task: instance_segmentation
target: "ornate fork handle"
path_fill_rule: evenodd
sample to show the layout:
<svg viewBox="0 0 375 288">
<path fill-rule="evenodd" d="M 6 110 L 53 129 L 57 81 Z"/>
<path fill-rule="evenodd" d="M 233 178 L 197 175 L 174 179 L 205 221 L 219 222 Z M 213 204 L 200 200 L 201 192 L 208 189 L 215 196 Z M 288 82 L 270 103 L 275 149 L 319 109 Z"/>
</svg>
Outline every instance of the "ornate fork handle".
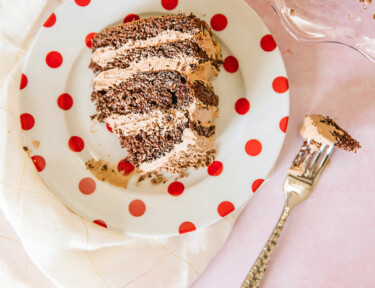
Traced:
<svg viewBox="0 0 375 288">
<path fill-rule="evenodd" d="M 273 251 L 275 247 L 288 217 L 291 211 L 290 207 L 284 206 L 283 212 L 281 215 L 277 224 L 264 247 L 262 251 L 255 262 L 240 288 L 255 288 L 259 287 L 262 278 L 265 272 L 267 267 Z"/>
</svg>

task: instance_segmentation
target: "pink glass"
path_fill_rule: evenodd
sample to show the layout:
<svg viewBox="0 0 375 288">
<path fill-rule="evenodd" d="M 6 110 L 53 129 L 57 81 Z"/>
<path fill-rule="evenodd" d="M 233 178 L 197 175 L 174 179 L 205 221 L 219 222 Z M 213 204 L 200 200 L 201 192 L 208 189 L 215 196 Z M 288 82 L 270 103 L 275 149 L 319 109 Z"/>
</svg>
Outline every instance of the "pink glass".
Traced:
<svg viewBox="0 0 375 288">
<path fill-rule="evenodd" d="M 358 0 L 343 0 L 339 1 L 329 0 L 266 0 L 277 13 L 283 25 L 295 39 L 305 42 L 332 43 L 339 43 L 350 47 L 361 53 L 375 63 L 375 1 L 371 4 L 362 3 Z"/>
</svg>

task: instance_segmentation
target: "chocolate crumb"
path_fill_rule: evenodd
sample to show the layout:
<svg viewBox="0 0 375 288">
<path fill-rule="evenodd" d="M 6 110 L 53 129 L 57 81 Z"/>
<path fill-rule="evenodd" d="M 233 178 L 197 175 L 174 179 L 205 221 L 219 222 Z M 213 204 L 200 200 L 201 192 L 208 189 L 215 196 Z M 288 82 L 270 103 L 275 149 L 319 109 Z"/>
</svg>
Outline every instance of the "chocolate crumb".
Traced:
<svg viewBox="0 0 375 288">
<path fill-rule="evenodd" d="M 39 148 L 40 144 L 40 141 L 35 140 L 33 141 L 32 142 L 32 143 L 35 148 Z"/>
<path fill-rule="evenodd" d="M 99 130 L 95 129 L 96 123 L 97 125 L 97 121 L 96 116 L 98 115 L 94 115 L 95 118 L 92 117 L 94 116 L 91 116 L 92 118 L 95 122 L 90 126 L 89 130 L 91 134 L 94 134 Z"/>
<path fill-rule="evenodd" d="M 291 8 L 293 9 L 290 9 L 290 16 L 295 16 L 295 9 Z"/>
<path fill-rule="evenodd" d="M 146 175 L 143 175 L 139 176 L 139 177 L 137 181 L 137 185 L 141 182 L 145 180 L 146 179 Z"/>
<path fill-rule="evenodd" d="M 23 146 L 23 150 L 26 152 L 29 150 L 27 146 Z"/>
<path fill-rule="evenodd" d="M 161 174 L 159 174 L 155 173 L 155 177 L 151 179 L 151 183 L 155 185 L 156 184 L 164 183 L 167 182 L 166 178 Z"/>
</svg>

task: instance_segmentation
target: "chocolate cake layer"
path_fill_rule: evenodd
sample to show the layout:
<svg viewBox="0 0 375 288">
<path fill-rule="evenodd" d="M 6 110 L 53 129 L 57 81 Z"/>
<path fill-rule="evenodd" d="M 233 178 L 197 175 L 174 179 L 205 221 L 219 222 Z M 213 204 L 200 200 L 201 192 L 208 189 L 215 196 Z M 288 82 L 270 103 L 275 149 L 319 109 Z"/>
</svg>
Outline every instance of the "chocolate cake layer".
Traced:
<svg viewBox="0 0 375 288">
<path fill-rule="evenodd" d="M 215 134 L 215 125 L 204 126 L 199 124 L 197 121 L 190 121 L 189 124 L 189 128 L 190 128 L 194 131 L 196 131 L 197 135 L 207 137 L 209 137 Z"/>
<path fill-rule="evenodd" d="M 144 131 L 142 131 L 136 135 L 132 136 L 120 137 L 120 141 L 122 146 L 126 148 L 128 152 L 128 156 L 127 160 L 134 165 L 138 167 L 140 163 L 145 162 L 149 162 L 156 159 L 161 157 L 172 150 L 175 145 L 182 142 L 182 138 L 183 132 L 186 127 L 185 125 L 180 125 L 171 130 L 163 131 L 163 129 L 156 129 L 151 133 L 147 133 Z"/>
<path fill-rule="evenodd" d="M 117 26 L 105 29 L 103 32 L 97 34 L 92 41 L 92 48 L 94 50 L 100 47 L 109 47 L 107 46 L 118 48 L 132 40 L 144 40 L 150 37 L 154 37 L 164 31 L 174 31 L 186 33 L 194 35 L 199 30 L 205 31 L 210 29 L 207 24 L 193 15 L 186 16 L 182 14 L 176 15 L 169 15 L 158 17 L 152 17 L 130 22 Z"/>
<path fill-rule="evenodd" d="M 97 114 L 96 118 L 101 122 L 107 117 L 113 114 L 126 115 L 124 114 L 141 112 L 146 113 L 155 109 L 159 109 L 163 111 L 174 110 L 183 107 L 187 107 L 196 98 L 200 100 L 203 104 L 217 106 L 218 102 L 218 97 L 214 93 L 210 87 L 201 82 L 191 82 L 182 74 L 176 71 L 160 71 L 156 72 L 147 72 L 138 74 L 117 86 L 113 87 L 106 91 L 94 91 L 92 94 L 92 100 L 96 103 L 97 109 Z"/>
<path fill-rule="evenodd" d="M 122 135 L 122 131 L 116 130 L 115 133 L 119 136 L 121 144 L 124 148 L 126 148 L 129 154 L 129 162 L 138 167 L 141 162 L 149 162 L 163 156 L 171 151 L 175 145 L 182 142 L 183 131 L 187 128 L 189 128 L 199 136 L 208 138 L 215 134 L 215 125 L 213 124 L 209 126 L 203 126 L 195 121 L 190 121 L 186 118 L 186 122 L 179 123 L 171 127 L 170 125 L 167 130 L 162 126 L 154 126 L 148 131 L 141 130 L 134 135 Z"/>
<path fill-rule="evenodd" d="M 147 133 L 144 131 L 142 131 L 136 135 L 130 136 L 120 137 L 121 145 L 127 149 L 128 155 L 127 160 L 135 166 L 138 167 L 143 163 L 147 162 L 149 163 L 155 160 L 166 156 L 172 152 L 176 146 L 181 145 L 183 141 L 183 136 L 185 129 L 189 128 L 183 125 L 179 125 L 175 129 L 166 131 L 158 130 L 153 131 L 153 133 Z M 214 135 L 206 136 L 200 135 L 196 133 L 197 137 L 200 137 L 205 139 L 209 139 Z"/>
<path fill-rule="evenodd" d="M 207 85 L 202 81 L 194 81 L 193 84 L 193 88 L 195 92 L 195 95 L 203 104 L 217 107 L 219 103 L 219 99 L 217 95 L 214 92 L 213 88 Z"/>
<path fill-rule="evenodd" d="M 129 67 L 133 62 L 139 62 L 146 58 L 157 57 L 165 59 L 172 59 L 178 57 L 182 58 L 189 57 L 193 57 L 197 63 L 211 62 L 212 65 L 218 70 L 222 60 L 218 60 L 208 57 L 207 53 L 196 43 L 194 43 L 188 40 L 180 41 L 165 43 L 155 46 L 142 47 L 128 50 L 125 54 L 118 55 L 103 67 L 97 63 L 91 60 L 90 68 L 92 68 L 95 73 L 110 69 L 117 68 L 125 69 Z"/>
<path fill-rule="evenodd" d="M 147 173 L 152 172 L 159 172 L 163 170 L 173 173 L 181 173 L 189 167 L 197 168 L 202 166 L 206 166 L 206 164 L 211 162 L 214 157 L 215 147 L 215 134 L 209 137 L 199 136 L 196 132 L 189 128 L 186 128 L 183 132 L 181 139 L 182 139 L 181 143 L 176 144 L 170 152 L 151 161 L 140 163 L 139 169 Z"/>
</svg>

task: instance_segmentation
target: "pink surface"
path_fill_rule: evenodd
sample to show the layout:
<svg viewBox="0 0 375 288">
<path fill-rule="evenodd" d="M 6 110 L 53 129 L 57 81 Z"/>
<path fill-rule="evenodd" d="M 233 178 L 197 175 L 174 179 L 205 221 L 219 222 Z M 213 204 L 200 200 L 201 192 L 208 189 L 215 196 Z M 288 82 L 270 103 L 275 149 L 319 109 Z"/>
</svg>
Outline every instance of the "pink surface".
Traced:
<svg viewBox="0 0 375 288">
<path fill-rule="evenodd" d="M 274 253 L 263 282 L 262 288 L 305 287 L 338 287 L 342 288 L 361 287 L 375 287 L 375 207 L 375 179 L 374 175 L 375 147 L 375 94 L 374 89 L 375 65 L 353 50 L 336 44 L 305 44 L 295 41 L 281 26 L 273 10 L 263 0 L 253 1 L 247 0 L 268 26 L 273 34 L 284 58 L 289 78 L 291 98 L 291 107 L 290 118 L 286 141 L 273 174 L 245 209 L 236 224 L 232 234 L 222 250 L 192 287 L 196 288 L 211 287 L 239 287 L 270 234 L 282 210 L 284 197 L 282 188 L 287 169 L 299 148 L 301 141 L 298 130 L 304 115 L 310 113 L 318 113 L 331 116 L 360 142 L 363 147 L 356 155 L 338 151 L 333 155 L 331 164 L 327 167 L 311 197 L 295 209 L 289 218 Z"/>
</svg>

